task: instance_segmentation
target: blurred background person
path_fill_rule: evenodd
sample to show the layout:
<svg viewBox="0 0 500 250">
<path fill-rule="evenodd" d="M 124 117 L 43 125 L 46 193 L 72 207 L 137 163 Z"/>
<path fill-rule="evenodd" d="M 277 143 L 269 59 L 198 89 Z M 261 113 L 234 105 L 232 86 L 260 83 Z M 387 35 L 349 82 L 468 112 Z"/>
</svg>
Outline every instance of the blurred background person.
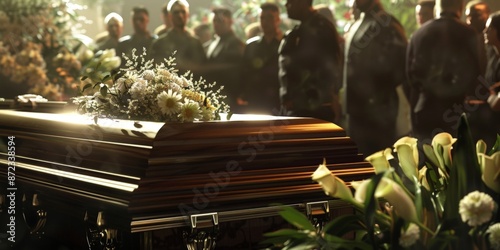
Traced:
<svg viewBox="0 0 500 250">
<path fill-rule="evenodd" d="M 270 3 L 265 3 L 260 6 L 261 10 L 260 15 L 260 26 L 264 36 L 257 36 L 246 46 L 244 54 L 244 62 L 242 66 L 242 74 L 241 81 L 243 85 L 241 96 L 244 101 L 246 106 L 244 110 L 248 113 L 271 114 L 277 114 L 279 109 L 279 79 L 278 74 L 279 70 L 278 61 L 278 49 L 283 35 L 280 26 L 281 21 L 279 8 L 276 4 Z"/>
<path fill-rule="evenodd" d="M 289 18 L 300 21 L 300 24 L 295 27 L 283 37 L 279 50 L 279 65 L 281 114 L 291 116 L 312 117 L 332 122 L 338 120 L 340 116 L 340 108 L 337 97 L 341 82 L 342 56 L 339 35 L 334 25 L 312 7 L 312 0 L 287 0 L 286 5 L 287 13 Z"/>
<path fill-rule="evenodd" d="M 420 27 L 425 23 L 430 20 L 434 19 L 434 13 L 435 13 L 434 9 L 435 5 L 435 1 L 433 0 L 420 0 L 417 4 L 415 8 L 416 19 L 417 21 L 417 26 Z"/>
<path fill-rule="evenodd" d="M 479 55 L 481 72 L 483 76 L 484 75 L 488 62 L 489 58 L 493 56 L 494 52 L 493 52 L 491 47 L 485 43 L 483 32 L 486 26 L 486 23 L 488 19 L 490 14 L 490 10 L 488 5 L 484 2 L 479 0 L 475 0 L 470 2 L 466 6 L 465 12 L 466 18 L 466 23 L 476 31 L 477 37 L 479 41 L 480 50 Z"/>
<path fill-rule="evenodd" d="M 96 47 L 96 51 L 108 49 L 116 49 L 118 45 L 120 36 L 121 37 L 123 29 L 123 19 L 118 13 L 112 12 L 106 16 L 104 20 L 106 27 L 106 31 L 102 35 L 98 35 L 95 40 Z"/>
<path fill-rule="evenodd" d="M 470 105 L 470 107 L 475 107 L 475 110 L 470 111 L 469 122 L 474 141 L 481 139 L 485 141 L 488 147 L 491 147 L 496 142 L 496 134 L 500 134 L 500 99 L 497 97 L 500 90 L 500 12 L 494 12 L 489 18 L 485 24 L 484 34 L 484 41 L 488 47 L 490 46 L 492 53 L 486 69 L 485 77 L 480 86 L 475 90 L 476 106 Z"/>
<path fill-rule="evenodd" d="M 154 29 L 154 34 L 158 36 L 158 37 L 163 34 L 165 33 L 173 27 L 172 20 L 169 14 L 168 7 L 168 3 L 169 2 L 165 3 L 161 9 L 161 17 L 163 24 Z"/>
<path fill-rule="evenodd" d="M 212 22 L 214 31 L 216 36 L 209 42 L 206 51 L 207 61 L 205 77 L 209 82 L 213 81 L 217 82 L 219 86 L 224 86 L 223 94 L 227 95 L 226 103 L 230 106 L 233 112 L 239 112 L 237 101 L 237 99 L 241 91 L 240 74 L 240 67 L 242 62 L 245 45 L 235 34 L 232 28 L 233 23 L 232 14 L 230 10 L 226 8 L 215 8 L 213 11 L 213 18 Z"/>
<path fill-rule="evenodd" d="M 185 0 L 171 0 L 168 4 L 168 11 L 172 20 L 172 28 L 162 35 L 152 43 L 150 57 L 154 59 L 158 64 L 163 62 L 170 57 L 176 58 L 176 68 L 182 73 L 189 71 L 200 77 L 199 72 L 202 65 L 206 60 L 205 54 L 201 42 L 190 34 L 187 30 L 186 27 L 189 17 L 189 3 Z"/>
<path fill-rule="evenodd" d="M 261 23 L 259 22 L 255 22 L 248 24 L 245 29 L 245 33 L 246 43 L 247 44 L 260 38 L 261 35 L 262 37 L 262 32 Z"/>
<path fill-rule="evenodd" d="M 205 23 L 201 23 L 194 27 L 193 29 L 195 37 L 200 41 L 202 45 L 206 43 L 212 39 L 213 37 L 213 33 L 211 29 L 210 24 Z"/>
<path fill-rule="evenodd" d="M 324 4 L 318 4 L 313 6 L 313 8 L 318 11 L 318 13 L 324 17 L 328 20 L 334 25 L 336 25 L 336 21 L 332 11 L 329 7 L 328 5 Z"/>
<path fill-rule="evenodd" d="M 407 56 L 407 71 L 410 89 L 410 102 L 412 110 L 412 120 L 413 136 L 419 140 L 419 144 L 426 143 L 431 143 L 431 139 L 438 133 L 447 132 L 456 136 L 460 115 L 464 112 L 463 107 L 467 96 L 472 96 L 474 91 L 478 84 L 478 79 L 481 74 L 479 62 L 479 46 L 476 31 L 460 20 L 464 7 L 462 0 L 438 0 L 436 3 L 438 18 L 430 21 L 415 32 L 410 40 Z"/>
<path fill-rule="evenodd" d="M 140 55 L 144 53 L 151 45 L 156 36 L 151 34 L 148 29 L 149 19 L 149 13 L 147 9 L 143 7 L 134 7 L 131 14 L 132 16 L 132 21 L 134 32 L 132 35 L 128 35 L 120 38 L 119 43 L 117 47 L 117 55 L 121 57 L 123 53 L 130 58 L 132 53 L 133 49 L 137 50 L 135 54 Z M 126 62 L 122 58 L 122 66 Z"/>
<path fill-rule="evenodd" d="M 352 26 L 346 36 L 343 86 L 344 90 L 344 104 L 346 115 L 348 135 L 355 141 L 361 153 L 366 156 L 392 146 L 397 137 L 397 121 L 399 109 L 399 99 L 396 88 L 405 83 L 405 59 L 407 40 L 402 26 L 396 18 L 384 10 L 380 0 L 355 0 L 357 8 L 362 12 L 361 17 Z"/>
</svg>

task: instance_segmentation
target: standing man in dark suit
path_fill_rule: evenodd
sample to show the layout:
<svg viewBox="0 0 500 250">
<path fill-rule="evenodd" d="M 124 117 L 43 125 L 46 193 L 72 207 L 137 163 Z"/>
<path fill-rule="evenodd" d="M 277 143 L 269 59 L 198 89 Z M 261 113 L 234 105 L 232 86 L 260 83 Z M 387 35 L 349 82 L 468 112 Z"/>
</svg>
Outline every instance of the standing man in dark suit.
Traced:
<svg viewBox="0 0 500 250">
<path fill-rule="evenodd" d="M 120 38 L 119 43 L 117 47 L 117 53 L 121 58 L 123 53 L 130 58 L 132 54 L 133 49 L 137 50 L 135 54 L 140 55 L 144 53 L 151 45 L 156 36 L 151 34 L 148 29 L 149 19 L 149 13 L 147 9 L 143 7 L 134 7 L 132 11 L 132 21 L 134 32 L 132 35 L 128 35 Z M 125 60 L 122 59 L 122 66 L 124 66 Z"/>
<path fill-rule="evenodd" d="M 168 3 L 167 7 L 172 23 L 172 27 L 152 43 L 150 51 L 150 58 L 153 58 L 157 64 L 164 63 L 164 60 L 174 56 L 176 67 L 180 72 L 182 74 L 188 71 L 190 71 L 198 77 L 203 63 L 206 61 L 205 53 L 202 46 L 201 42 L 190 34 L 186 29 L 186 27 L 189 17 L 189 5 L 187 1 L 183 0 L 172 0 Z"/>
<path fill-rule="evenodd" d="M 245 45 L 234 33 L 232 27 L 233 21 L 231 11 L 225 8 L 217 8 L 213 10 L 213 27 L 216 35 L 215 38 L 208 42 L 206 55 L 207 55 L 206 77 L 208 81 L 216 81 L 219 86 L 224 86 L 223 94 L 227 95 L 226 103 L 230 106 L 232 110 L 238 112 L 237 99 L 239 95 L 241 87 L 240 82 L 240 66 L 242 62 Z"/>
<path fill-rule="evenodd" d="M 459 118 L 464 111 L 464 103 L 466 96 L 471 95 L 478 82 L 478 78 L 481 74 L 479 59 L 479 46 L 476 31 L 460 21 L 460 17 L 463 12 L 463 0 L 437 0 L 438 18 L 429 22 L 414 33 L 410 41 L 407 57 L 407 70 L 410 89 L 410 102 L 412 109 L 412 122 L 414 136 L 422 143 L 429 143 L 435 134 L 445 132 L 455 135 L 457 130 Z"/>
<path fill-rule="evenodd" d="M 278 61 L 278 49 L 283 35 L 279 26 L 281 21 L 279 8 L 276 4 L 270 3 L 261 4 L 260 25 L 263 32 L 263 36 L 250 42 L 245 49 L 241 81 L 244 85 L 244 90 L 243 97 L 247 104 L 245 111 L 250 113 L 271 114 L 276 114 L 279 110 L 279 79 L 278 74 L 279 70 Z"/>
<path fill-rule="evenodd" d="M 402 25 L 393 16 L 385 12 L 379 0 L 356 0 L 356 6 L 362 12 L 359 19 L 352 25 L 346 37 L 345 57 L 343 86 L 345 95 L 344 100 L 347 122 L 347 128 L 348 134 L 358 145 L 360 152 L 367 156 L 373 153 L 392 146 L 396 138 L 396 124 L 398 112 L 399 101 L 396 88 L 405 82 L 405 57 L 407 42 Z"/>
<path fill-rule="evenodd" d="M 300 21 L 300 24 L 286 34 L 282 41 L 279 49 L 280 83 L 280 100 L 283 115 L 312 117 L 328 121 L 336 121 L 340 116 L 337 94 L 340 87 L 342 56 L 339 36 L 333 23 L 320 14 L 312 7 L 312 0 L 287 0 L 286 7 L 289 18 Z"/>
</svg>

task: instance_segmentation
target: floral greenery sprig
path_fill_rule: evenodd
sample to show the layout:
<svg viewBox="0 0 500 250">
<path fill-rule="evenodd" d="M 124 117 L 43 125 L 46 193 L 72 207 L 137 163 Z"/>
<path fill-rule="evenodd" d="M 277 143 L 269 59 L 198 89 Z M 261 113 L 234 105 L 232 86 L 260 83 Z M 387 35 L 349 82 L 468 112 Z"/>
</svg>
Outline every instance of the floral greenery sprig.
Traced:
<svg viewBox="0 0 500 250">
<path fill-rule="evenodd" d="M 221 100 L 225 97 L 221 94 L 222 87 L 217 89 L 214 83 L 207 83 L 202 79 L 195 81 L 189 72 L 183 75 L 178 75 L 173 57 L 160 64 L 155 64 L 153 60 L 145 60 L 146 54 L 135 56 L 135 49 L 131 58 L 126 57 L 126 68 L 118 72 L 110 72 L 100 79 L 99 75 L 91 74 L 84 75 L 83 80 L 90 79 L 91 83 L 85 85 L 81 91 L 92 89 L 98 90 L 91 96 L 83 96 L 72 99 L 74 103 L 78 104 L 78 111 L 83 114 L 89 114 L 97 118 L 101 117 L 163 122 L 182 122 L 205 121 L 220 119 L 219 113 L 228 112 L 229 107 Z M 99 56 L 99 61 L 94 64 L 97 69 L 107 62 L 106 56 Z M 112 80 L 112 85 L 108 86 L 105 82 Z M 96 72 L 91 70 L 89 72 Z"/>
<path fill-rule="evenodd" d="M 395 143 L 392 150 L 388 149 L 375 153 L 365 159 L 373 165 L 376 174 L 371 179 L 350 183 L 355 190 L 354 196 L 342 180 L 331 173 L 324 161 L 312 175 L 312 179 L 320 184 L 327 195 L 351 204 L 358 213 L 340 216 L 328 223 L 321 229 L 314 228 L 304 215 L 291 208 L 285 208 L 281 214 L 283 218 L 296 226 L 298 230 L 281 230 L 267 234 L 268 238 L 264 243 L 271 244 L 277 249 L 500 249 L 500 219 L 497 205 L 500 198 L 500 135 L 494 145 L 488 152 L 486 143 L 480 139 L 474 147 L 465 116 L 463 116 L 459 127 L 458 138 L 453 138 L 450 134 L 442 133 L 435 136 L 431 145 L 424 145 L 425 166 L 419 169 L 419 153 L 416 139 L 409 137 L 402 138 Z M 349 232 L 355 236 L 345 237 Z M 396 152 L 397 158 L 391 153 Z"/>
</svg>

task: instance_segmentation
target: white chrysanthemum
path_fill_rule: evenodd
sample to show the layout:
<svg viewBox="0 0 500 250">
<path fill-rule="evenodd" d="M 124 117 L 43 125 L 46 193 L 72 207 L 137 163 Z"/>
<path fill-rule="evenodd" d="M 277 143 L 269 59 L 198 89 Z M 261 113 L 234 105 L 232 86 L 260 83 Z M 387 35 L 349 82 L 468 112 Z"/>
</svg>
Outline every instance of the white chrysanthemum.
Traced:
<svg viewBox="0 0 500 250">
<path fill-rule="evenodd" d="M 166 92 L 164 91 L 158 95 L 157 100 L 158 105 L 160 108 L 162 113 L 167 115 L 171 115 L 175 114 L 179 112 L 181 108 L 181 95 L 175 92 L 174 93 L 171 89 Z"/>
<path fill-rule="evenodd" d="M 179 79 L 178 84 L 183 87 L 186 88 L 190 86 L 190 82 L 183 76 L 182 75 Z"/>
<path fill-rule="evenodd" d="M 126 85 L 126 79 L 121 77 L 122 78 L 118 78 L 115 83 L 116 87 L 117 90 L 121 93 L 127 92 L 126 91 L 129 86 Z"/>
<path fill-rule="evenodd" d="M 487 233 L 489 234 L 488 238 L 490 245 L 491 249 L 498 250 L 500 250 L 500 223 L 496 223 L 496 224 L 491 225 L 486 232 Z"/>
<path fill-rule="evenodd" d="M 399 243 L 401 246 L 406 248 L 411 246 L 417 242 L 419 240 L 420 236 L 420 231 L 419 227 L 415 224 L 411 223 L 405 231 L 402 230 L 399 240 Z"/>
<path fill-rule="evenodd" d="M 184 101 L 186 102 L 182 105 L 181 112 L 179 115 L 182 121 L 192 122 L 196 119 L 202 118 L 201 117 L 201 111 L 198 103 L 196 102 L 188 101 Z"/>
<path fill-rule="evenodd" d="M 146 80 L 150 81 L 155 79 L 155 74 L 153 70 L 145 70 L 142 74 L 142 78 Z"/>
<path fill-rule="evenodd" d="M 172 74 L 169 70 L 165 69 L 158 69 L 157 72 L 158 74 L 167 78 L 169 78 L 173 75 Z"/>
<path fill-rule="evenodd" d="M 147 85 L 146 83 L 142 81 L 137 81 L 139 82 L 135 82 L 131 87 L 129 91 L 133 99 L 138 99 L 145 94 L 145 93 L 147 89 Z"/>
<path fill-rule="evenodd" d="M 176 92 L 182 92 L 182 90 L 181 86 L 180 86 L 175 83 L 166 83 L 165 86 L 167 86 L 168 89 L 171 89 Z"/>
<path fill-rule="evenodd" d="M 459 212 L 461 216 L 462 221 L 473 227 L 481 225 L 491 219 L 494 208 L 494 202 L 492 198 L 487 194 L 478 191 L 474 191 L 465 196 L 459 203 Z"/>
</svg>

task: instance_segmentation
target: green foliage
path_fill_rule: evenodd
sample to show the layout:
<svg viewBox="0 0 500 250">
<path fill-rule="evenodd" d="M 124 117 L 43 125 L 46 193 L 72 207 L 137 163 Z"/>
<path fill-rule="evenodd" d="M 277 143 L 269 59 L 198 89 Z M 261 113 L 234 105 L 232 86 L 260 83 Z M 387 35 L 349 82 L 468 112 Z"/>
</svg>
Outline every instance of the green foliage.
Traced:
<svg viewBox="0 0 500 250">
<path fill-rule="evenodd" d="M 289 222 L 297 228 L 297 230 L 288 229 L 266 234 L 266 243 L 271 244 L 278 249 L 444 249 L 482 249 L 488 245 L 487 232 L 499 221 L 498 210 L 493 209 L 500 196 L 489 188 L 491 184 L 483 183 L 482 168 L 499 170 L 498 161 L 498 150 L 500 143 L 500 135 L 488 155 L 488 160 L 477 156 L 487 151 L 483 142 L 473 143 L 466 116 L 462 115 L 456 140 L 446 133 L 436 135 L 431 145 L 424 145 L 425 159 L 427 171 L 416 176 L 409 177 L 401 172 L 402 164 L 413 165 L 407 161 L 390 160 L 392 167 L 373 176 L 369 179 L 352 185 L 356 188 L 355 201 L 345 199 L 356 209 L 356 213 L 338 216 L 321 228 L 314 230 L 305 216 L 289 207 L 285 208 L 281 215 Z M 314 179 L 321 184 L 332 183 L 331 178 L 338 178 L 333 175 L 323 175 Z M 403 138 L 394 145 L 396 151 L 401 145 L 413 147 L 410 140 Z M 416 207 L 416 219 L 400 208 Z M 369 157 L 382 157 L 374 159 L 379 162 L 387 159 L 387 155 L 375 154 Z M 398 157 L 407 157 L 414 153 L 405 151 L 408 155 L 403 155 L 398 151 Z M 325 162 L 318 168 L 318 172 L 324 173 Z M 493 161 L 495 165 L 487 165 L 486 160 Z M 481 217 L 491 212 L 491 217 Z M 326 191 L 332 187 L 323 187 Z M 482 211 L 479 215 L 476 211 Z M 494 239 L 499 243 L 500 239 Z"/>
</svg>

